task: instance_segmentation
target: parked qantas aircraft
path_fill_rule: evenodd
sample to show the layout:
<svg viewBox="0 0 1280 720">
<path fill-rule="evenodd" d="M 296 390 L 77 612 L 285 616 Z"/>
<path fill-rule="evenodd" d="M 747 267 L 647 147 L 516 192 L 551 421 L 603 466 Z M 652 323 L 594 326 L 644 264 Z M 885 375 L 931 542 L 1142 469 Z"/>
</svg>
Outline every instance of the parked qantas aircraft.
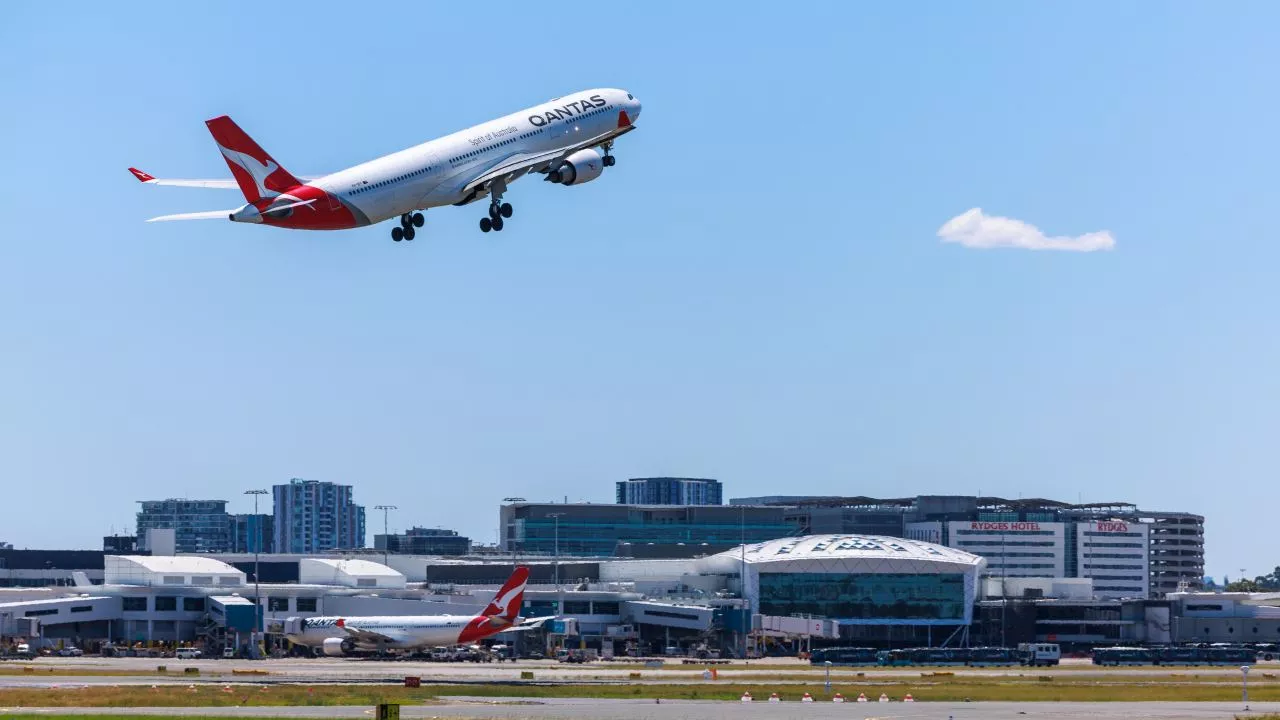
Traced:
<svg viewBox="0 0 1280 720">
<path fill-rule="evenodd" d="M 533 629 L 553 617 L 525 618 L 518 617 L 529 572 L 528 567 L 517 567 L 481 614 L 473 616 L 447 615 L 289 618 L 285 624 L 285 635 L 293 643 L 321 649 L 327 655 L 336 656 L 364 652 L 381 652 L 473 643 L 504 631 Z"/>
<path fill-rule="evenodd" d="M 479 222 L 482 232 L 500 231 L 512 214 L 512 205 L 502 200 L 509 184 L 525 174 L 538 173 L 553 184 L 576 185 L 592 181 L 616 163 L 611 151 L 615 140 L 633 129 L 642 105 L 631 93 L 616 89 L 596 89 L 575 93 L 324 177 L 300 178 L 291 174 L 225 115 L 206 122 L 235 179 L 160 179 L 133 167 L 129 170 L 145 184 L 213 188 L 240 188 L 248 202 L 237 209 L 167 215 L 148 220 L 155 221 L 229 218 L 233 222 L 255 223 L 295 229 L 326 230 L 347 229 L 398 218 L 398 225 L 391 230 L 393 241 L 412 240 L 425 221 L 421 210 L 448 205 L 464 205 L 489 197 L 488 215 Z"/>
</svg>

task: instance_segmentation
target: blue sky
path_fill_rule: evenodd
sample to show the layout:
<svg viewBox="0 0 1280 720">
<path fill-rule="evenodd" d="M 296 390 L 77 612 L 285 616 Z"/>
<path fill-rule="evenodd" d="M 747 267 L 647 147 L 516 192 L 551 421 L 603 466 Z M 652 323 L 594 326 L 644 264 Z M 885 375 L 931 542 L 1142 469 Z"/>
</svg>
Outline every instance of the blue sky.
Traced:
<svg viewBox="0 0 1280 720">
<path fill-rule="evenodd" d="M 1193 510 L 1206 514 L 1210 574 L 1264 573 L 1280 562 L 1263 538 L 1276 528 L 1280 344 L 1274 279 L 1280 256 L 1270 211 L 1277 162 L 1275 7 L 1260 3 L 1220 12 L 1195 3 L 874 3 L 597 6 L 586 19 L 563 4 L 497 4 L 311 4 L 282 13 L 251 4 L 90 6 L 11 5 L 0 31 L 0 120 L 8 171 L 0 175 L 0 329 L 0 467 L 6 511 L 1 539 L 29 547 L 95 547 L 104 533 L 132 526 L 138 498 L 218 497 L 248 509 L 242 490 L 303 477 L 354 483 L 359 502 L 398 504 L 392 526 L 449 526 L 491 543 L 502 496 L 611 502 L 614 480 L 654 473 L 721 477 L 729 497 L 780 492 L 885 495 L 982 492 Z M 392 244 L 385 226 L 326 234 L 215 223 L 142 224 L 156 214 L 236 207 L 236 192 L 142 187 L 124 169 L 133 164 L 158 176 L 227 177 L 202 121 L 226 112 L 296 175 L 329 172 L 574 90 L 624 86 L 645 102 L 639 130 L 617 146 L 618 165 L 600 181 L 571 189 L 526 180 L 508 193 L 517 215 L 502 234 L 479 234 L 476 207 L 433 210 L 417 242 Z M 973 208 L 1033 225 L 1052 237 L 1107 231 L 1115 248 L 1093 252 L 970 247 L 938 238 L 943 223 Z"/>
</svg>

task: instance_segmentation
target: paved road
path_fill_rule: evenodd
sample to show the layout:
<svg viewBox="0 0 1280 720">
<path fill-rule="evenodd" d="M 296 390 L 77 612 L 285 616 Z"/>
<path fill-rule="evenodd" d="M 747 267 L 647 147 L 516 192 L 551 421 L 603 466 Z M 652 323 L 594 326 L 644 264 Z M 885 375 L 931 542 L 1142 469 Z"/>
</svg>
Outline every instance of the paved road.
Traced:
<svg viewBox="0 0 1280 720">
<path fill-rule="evenodd" d="M 657 704 L 647 701 L 554 700 L 533 703 L 471 702 L 424 706 L 402 706 L 403 718 L 464 718 L 504 720 L 782 720 L 796 717 L 850 720 L 1030 720 L 1042 719 L 1059 720 L 1086 718 L 1093 720 L 1226 720 L 1269 712 L 1280 712 L 1280 703 L 1253 704 L 1251 713 L 1243 713 L 1240 703 L 997 703 L 844 703 L 813 703 L 798 707 L 799 703 L 755 703 L 669 701 Z M 0 716 L 17 712 L 36 714 L 133 714 L 170 716 L 191 715 L 238 717 L 319 718 L 368 718 L 373 711 L 366 707 L 315 707 L 177 708 L 56 708 L 26 709 L 0 708 Z"/>
</svg>

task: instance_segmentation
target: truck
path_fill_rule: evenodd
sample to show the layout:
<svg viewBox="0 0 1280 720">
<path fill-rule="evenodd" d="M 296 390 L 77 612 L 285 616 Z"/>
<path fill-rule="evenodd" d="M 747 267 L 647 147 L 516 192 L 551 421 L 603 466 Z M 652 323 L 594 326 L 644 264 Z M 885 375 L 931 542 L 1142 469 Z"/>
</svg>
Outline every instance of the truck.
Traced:
<svg viewBox="0 0 1280 720">
<path fill-rule="evenodd" d="M 1019 643 L 1018 651 L 1022 665 L 1035 666 L 1059 665 L 1061 658 L 1061 650 L 1059 645 L 1055 643 Z"/>
</svg>

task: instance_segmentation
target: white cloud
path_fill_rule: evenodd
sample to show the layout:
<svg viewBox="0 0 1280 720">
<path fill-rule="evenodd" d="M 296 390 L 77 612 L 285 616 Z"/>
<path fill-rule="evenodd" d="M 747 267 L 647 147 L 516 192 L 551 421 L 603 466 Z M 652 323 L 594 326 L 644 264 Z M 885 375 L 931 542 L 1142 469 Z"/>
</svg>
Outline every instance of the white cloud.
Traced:
<svg viewBox="0 0 1280 720">
<path fill-rule="evenodd" d="M 1077 236 L 1048 237 L 1035 226 L 1013 218 L 985 215 L 980 208 L 974 208 L 947 221 L 938 231 L 938 236 L 945 242 L 957 243 L 970 248 L 988 249 L 993 248 L 1018 248 L 1034 250 L 1053 250 L 1085 252 L 1114 249 L 1115 241 L 1109 231 L 1090 232 Z"/>
</svg>

